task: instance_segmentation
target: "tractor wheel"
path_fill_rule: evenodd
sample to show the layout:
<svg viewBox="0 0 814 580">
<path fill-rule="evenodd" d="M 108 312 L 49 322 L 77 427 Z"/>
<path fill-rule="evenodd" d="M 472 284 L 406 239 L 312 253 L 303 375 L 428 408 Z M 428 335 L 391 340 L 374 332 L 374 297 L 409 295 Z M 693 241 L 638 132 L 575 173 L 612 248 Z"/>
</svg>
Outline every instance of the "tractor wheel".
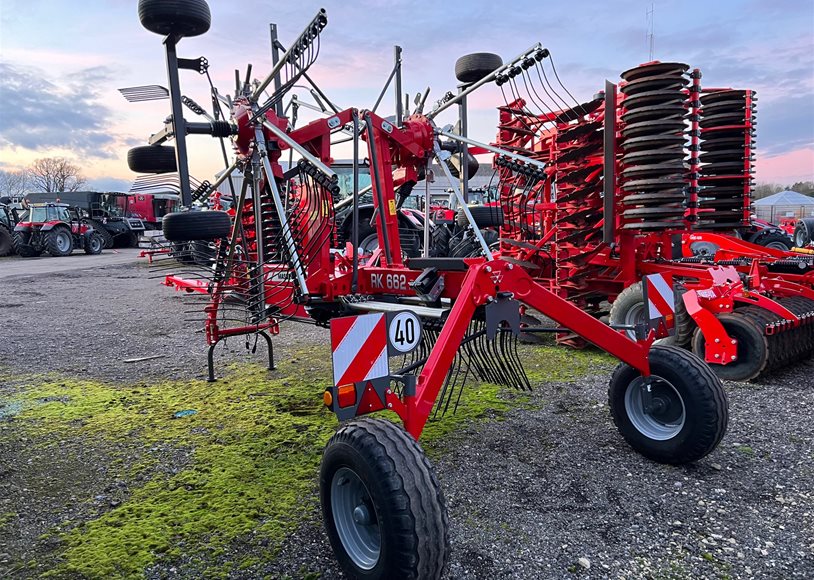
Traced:
<svg viewBox="0 0 814 580">
<path fill-rule="evenodd" d="M 786 251 L 791 250 L 793 244 L 790 238 L 785 234 L 777 232 L 773 232 L 758 237 L 753 241 L 758 245 L 777 250 Z"/>
<path fill-rule="evenodd" d="M 137 173 L 149 173 L 158 174 L 169 173 L 177 171 L 176 157 L 174 147 L 161 145 L 157 146 L 141 146 L 132 148 L 128 151 L 127 158 L 128 167 L 133 171 Z"/>
<path fill-rule="evenodd" d="M 12 236 L 13 246 L 16 253 L 22 257 L 37 257 L 41 255 L 43 250 L 32 245 L 26 244 L 21 234 L 15 232 Z"/>
<path fill-rule="evenodd" d="M 9 255 L 13 252 L 14 246 L 11 232 L 5 227 L 0 227 L 0 257 Z"/>
<path fill-rule="evenodd" d="M 769 351 L 768 342 L 761 330 L 756 324 L 741 314 L 736 312 L 731 314 L 722 314 L 717 317 L 728 334 L 737 341 L 737 360 L 725 365 L 711 365 L 711 367 L 720 378 L 725 380 L 742 381 L 750 380 L 756 377 L 766 368 L 769 357 Z M 699 327 L 695 332 L 692 342 L 692 350 L 700 359 L 705 360 L 705 350 L 706 340 Z"/>
<path fill-rule="evenodd" d="M 809 231 L 807 226 L 802 220 L 797 222 L 794 232 L 794 245 L 799 248 L 804 248 L 810 244 L 814 238 L 814 232 Z"/>
<path fill-rule="evenodd" d="M 147 30 L 164 36 L 169 35 L 175 35 L 190 37 L 201 35 L 208 31 L 211 23 L 211 15 L 209 7 L 205 0 L 139 0 L 138 7 L 139 18 L 142 24 Z"/>
<path fill-rule="evenodd" d="M 504 222 L 504 218 L 502 210 L 499 206 L 472 206 L 469 210 L 477 226 L 481 228 L 490 227 L 498 227 L 502 226 Z M 457 215 L 457 224 L 461 227 L 467 227 L 469 224 L 463 209 L 459 209 Z"/>
<path fill-rule="evenodd" d="M 461 57 L 456 61 L 455 68 L 455 76 L 460 82 L 470 84 L 481 80 L 495 70 L 503 65 L 502 59 L 499 55 L 491 53 L 472 53 Z"/>
<path fill-rule="evenodd" d="M 624 439 L 637 451 L 652 461 L 670 464 L 683 464 L 699 460 L 715 449 L 725 433 L 728 422 L 728 404 L 721 382 L 703 361 L 686 351 L 676 347 L 659 345 L 652 348 L 649 355 L 651 376 L 649 409 L 644 397 L 647 384 L 639 372 L 626 364 L 620 364 L 612 376 L 609 389 L 609 404 L 614 422 Z"/>
<path fill-rule="evenodd" d="M 609 318 L 611 325 L 633 325 L 645 321 L 645 306 L 641 282 L 637 282 L 622 291 L 612 303 Z M 688 313 L 681 297 L 685 291 L 683 285 L 677 284 L 674 286 L 675 302 L 675 332 L 673 336 L 657 340 L 655 344 L 672 345 L 684 347 L 689 345 L 693 337 L 694 321 Z M 625 334 L 630 338 L 636 340 L 635 330 L 624 330 Z"/>
<path fill-rule="evenodd" d="M 87 222 L 94 230 L 94 232 L 101 236 L 103 240 L 104 245 L 104 249 L 108 249 L 113 247 L 114 243 L 113 237 L 100 221 L 92 219 L 88 219 Z"/>
<path fill-rule="evenodd" d="M 54 257 L 63 257 L 71 254 L 74 248 L 73 235 L 67 227 L 58 226 L 47 233 L 45 237 L 45 246 L 49 254 Z"/>
<path fill-rule="evenodd" d="M 84 247 L 84 252 L 89 255 L 96 255 L 101 254 L 102 250 L 104 247 L 104 240 L 101 235 L 94 231 L 85 242 Z"/>
<path fill-rule="evenodd" d="M 167 214 L 163 218 L 163 233 L 165 238 L 170 241 L 214 240 L 229 237 L 231 230 L 231 218 L 225 211 L 212 211 L 191 211 Z"/>
<path fill-rule="evenodd" d="M 431 233 L 431 242 L 430 255 L 434 257 L 448 257 L 450 254 L 450 244 L 452 237 L 452 233 L 449 227 L 445 225 L 436 225 Z"/>
<path fill-rule="evenodd" d="M 351 578 L 380 579 L 441 579 L 447 565 L 449 550 L 448 517 L 445 499 L 438 480 L 429 461 L 418 443 L 396 424 L 384 420 L 366 418 L 345 425 L 338 430 L 325 447 L 320 474 L 320 495 L 324 524 L 335 554 L 346 575 Z"/>
<path fill-rule="evenodd" d="M 130 248 L 139 248 L 139 243 L 140 237 L 138 233 L 134 231 L 129 231 L 125 236 L 125 247 Z"/>
</svg>

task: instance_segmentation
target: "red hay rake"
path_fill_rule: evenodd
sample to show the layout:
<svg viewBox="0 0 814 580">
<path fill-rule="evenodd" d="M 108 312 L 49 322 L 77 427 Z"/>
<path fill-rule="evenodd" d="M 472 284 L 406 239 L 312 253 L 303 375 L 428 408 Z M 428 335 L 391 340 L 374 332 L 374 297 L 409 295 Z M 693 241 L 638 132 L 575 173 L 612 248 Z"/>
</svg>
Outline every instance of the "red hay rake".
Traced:
<svg viewBox="0 0 814 580">
<path fill-rule="evenodd" d="M 306 79 L 325 103 L 331 103 L 307 75 L 328 18 L 321 10 L 286 51 L 275 41 L 275 66 L 263 82 L 251 82 L 250 69 L 229 98 L 213 90 L 215 110 L 205 123 L 184 120 L 177 68 L 194 68 L 192 62 L 176 57 L 176 43 L 183 37 L 205 32 L 209 25 L 209 10 L 204 0 L 175 1 L 172 12 L 160 0 L 140 0 L 139 11 L 143 25 L 165 37 L 173 116 L 147 146 L 131 156 L 131 169 L 144 172 L 178 171 L 186 211 L 167 216 L 163 222 L 169 253 L 155 256 L 159 266 L 179 269 L 178 258 L 198 277 L 188 286 L 203 300 L 211 379 L 215 380 L 211 352 L 224 337 L 262 335 L 268 342 L 272 369 L 271 337 L 283 319 L 307 315 L 311 321 L 331 328 L 335 383 L 324 390 L 324 403 L 345 423 L 327 445 L 321 467 L 320 492 L 326 529 L 339 562 L 349 576 L 371 578 L 437 578 L 443 574 L 450 551 L 445 500 L 432 468 L 417 442 L 429 417 L 454 405 L 465 381 L 472 377 L 521 389 L 530 387 L 516 349 L 522 307 L 534 308 L 560 325 L 555 331 L 572 333 L 622 360 L 610 383 L 610 408 L 621 434 L 635 450 L 658 462 L 683 463 L 698 460 L 716 448 L 728 424 L 727 402 L 719 380 L 700 359 L 676 347 L 650 347 L 657 333 L 639 324 L 647 339 L 638 342 L 603 323 L 554 292 L 550 283 L 536 278 L 524 264 L 494 255 L 486 241 L 445 162 L 450 152 L 490 151 L 513 174 L 542 182 L 553 166 L 509 145 L 500 149 L 435 126 L 435 116 L 466 99 L 469 93 L 509 71 L 544 59 L 547 53 L 538 44 L 505 65 L 494 55 L 461 58 L 456 73 L 464 85 L 456 97 L 449 93 L 429 114 L 423 114 L 423 100 L 413 115 L 401 108 L 400 51 L 395 69 L 397 113 L 392 121 L 365 109 L 331 107 L 326 116 L 296 129 L 283 114 L 283 97 L 299 79 Z M 404 259 L 399 233 L 398 208 L 435 159 L 445 172 L 480 255 L 466 258 L 430 257 L 426 243 L 422 257 Z M 219 178 L 195 193 L 202 200 L 227 185 L 235 203 L 229 212 L 192 210 L 185 142 L 186 134 L 206 134 L 230 140 L 236 157 Z M 351 139 L 354 151 L 354 218 L 352 238 L 336 251 L 334 202 L 337 188 L 331 153 L 336 141 Z M 359 252 L 358 171 L 362 148 L 369 159 L 378 247 L 370 256 Z M 362 416 L 383 409 L 395 412 L 405 426 Z M 669 317 L 657 316 L 655 327 L 669 327 L 670 304 L 662 303 Z M 518 231 L 525 231 L 527 210 L 521 207 L 516 219 Z M 280 159 L 293 151 L 300 160 L 284 168 Z M 235 168 L 242 174 L 242 183 L 230 183 Z M 175 148 L 161 144 L 174 138 Z"/>
</svg>

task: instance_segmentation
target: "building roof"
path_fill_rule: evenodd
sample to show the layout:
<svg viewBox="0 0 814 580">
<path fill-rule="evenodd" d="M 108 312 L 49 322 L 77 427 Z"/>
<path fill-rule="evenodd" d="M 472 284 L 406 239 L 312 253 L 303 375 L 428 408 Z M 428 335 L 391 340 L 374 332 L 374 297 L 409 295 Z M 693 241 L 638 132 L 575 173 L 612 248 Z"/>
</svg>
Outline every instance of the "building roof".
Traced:
<svg viewBox="0 0 814 580">
<path fill-rule="evenodd" d="M 766 197 L 753 202 L 755 206 L 793 206 L 810 205 L 814 206 L 814 197 L 804 195 L 793 191 L 787 190 Z"/>
</svg>

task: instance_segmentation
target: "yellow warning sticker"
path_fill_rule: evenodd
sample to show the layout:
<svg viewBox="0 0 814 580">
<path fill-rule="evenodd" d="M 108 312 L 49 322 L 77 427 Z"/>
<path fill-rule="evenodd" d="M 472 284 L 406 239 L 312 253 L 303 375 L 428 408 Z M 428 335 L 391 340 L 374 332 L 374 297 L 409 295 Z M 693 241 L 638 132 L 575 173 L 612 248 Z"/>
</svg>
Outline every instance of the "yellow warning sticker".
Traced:
<svg viewBox="0 0 814 580">
<path fill-rule="evenodd" d="M 389 200 L 389 211 L 390 215 L 396 215 L 396 203 L 394 199 L 390 199 L 392 200 Z"/>
</svg>

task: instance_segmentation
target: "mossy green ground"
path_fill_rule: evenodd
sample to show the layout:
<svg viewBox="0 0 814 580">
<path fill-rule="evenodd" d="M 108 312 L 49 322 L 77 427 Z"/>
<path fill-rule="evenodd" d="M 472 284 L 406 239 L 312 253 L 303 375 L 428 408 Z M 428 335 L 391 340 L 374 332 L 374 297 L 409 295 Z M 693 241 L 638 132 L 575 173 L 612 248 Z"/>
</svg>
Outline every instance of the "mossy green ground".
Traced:
<svg viewBox="0 0 814 580">
<path fill-rule="evenodd" d="M 28 381 L 14 398 L 22 407 L 13 424 L 40 448 L 52 447 L 57 453 L 66 439 L 101 449 L 111 460 L 110 473 L 128 482 L 130 492 L 124 501 L 95 518 L 61 527 L 61 555 L 45 576 L 103 578 L 141 576 L 150 565 L 196 555 L 217 562 L 217 554 L 247 535 L 269 549 L 206 571 L 207 576 L 227 575 L 230 570 L 257 566 L 258 558 L 272 560 L 281 541 L 315 509 L 318 467 L 323 447 L 336 428 L 336 418 L 322 405 L 321 394 L 330 377 L 329 354 L 321 349 L 301 353 L 273 374 L 257 366 L 234 366 L 223 380 L 212 384 L 201 381 L 124 385 L 51 377 Z M 491 385 L 468 385 L 456 413 L 429 423 L 421 439 L 432 455 L 468 420 L 499 419 L 510 408 L 531 403 L 528 396 Z M 597 364 L 608 369 L 611 358 L 592 352 L 576 352 L 546 346 L 521 348 L 532 385 L 578 378 Z M 168 455 L 150 452 L 168 447 L 178 451 L 178 469 L 160 464 Z M 176 411 L 192 410 L 196 413 L 174 419 Z"/>
</svg>

